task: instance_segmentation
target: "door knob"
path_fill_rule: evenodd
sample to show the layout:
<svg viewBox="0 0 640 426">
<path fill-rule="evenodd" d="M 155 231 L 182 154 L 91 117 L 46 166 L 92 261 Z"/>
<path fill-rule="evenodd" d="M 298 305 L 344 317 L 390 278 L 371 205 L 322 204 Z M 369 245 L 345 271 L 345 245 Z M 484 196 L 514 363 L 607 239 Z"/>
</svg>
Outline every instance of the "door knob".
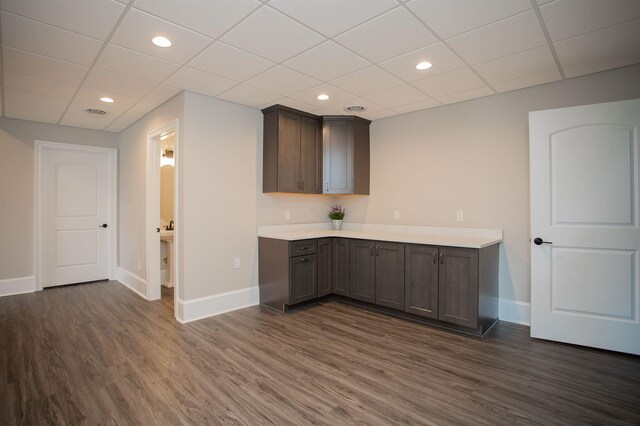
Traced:
<svg viewBox="0 0 640 426">
<path fill-rule="evenodd" d="M 540 237 L 536 237 L 533 241 L 535 245 L 548 244 L 552 244 L 552 242 L 546 241 L 545 241 L 541 238 Z"/>
<path fill-rule="evenodd" d="M 159 233 L 160 232 L 160 228 L 156 228 L 156 232 Z"/>
<path fill-rule="evenodd" d="M 106 224 L 107 223 L 103 224 L 97 227 L 102 228 L 106 228 L 109 226 Z"/>
</svg>

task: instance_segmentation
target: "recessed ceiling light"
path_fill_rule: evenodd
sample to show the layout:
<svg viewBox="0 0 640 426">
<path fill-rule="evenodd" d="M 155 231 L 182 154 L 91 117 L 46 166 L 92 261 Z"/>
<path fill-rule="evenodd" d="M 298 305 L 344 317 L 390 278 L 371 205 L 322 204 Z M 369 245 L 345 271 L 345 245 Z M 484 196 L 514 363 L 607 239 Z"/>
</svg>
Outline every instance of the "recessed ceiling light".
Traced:
<svg viewBox="0 0 640 426">
<path fill-rule="evenodd" d="M 103 102 L 108 103 L 112 103 L 115 101 L 111 98 L 107 97 L 102 97 L 99 99 Z"/>
<path fill-rule="evenodd" d="M 156 46 L 163 47 L 169 47 L 173 44 L 172 43 L 168 38 L 161 36 L 157 36 L 152 39 L 152 41 Z"/>
<path fill-rule="evenodd" d="M 432 64 L 429 62 L 424 61 L 426 62 L 421 62 L 416 65 L 416 69 L 420 70 L 424 70 L 428 69 L 432 67 Z"/>
<path fill-rule="evenodd" d="M 327 95 L 325 94 L 321 94 L 317 96 L 317 99 L 322 101 L 330 99 L 331 98 Z"/>
</svg>

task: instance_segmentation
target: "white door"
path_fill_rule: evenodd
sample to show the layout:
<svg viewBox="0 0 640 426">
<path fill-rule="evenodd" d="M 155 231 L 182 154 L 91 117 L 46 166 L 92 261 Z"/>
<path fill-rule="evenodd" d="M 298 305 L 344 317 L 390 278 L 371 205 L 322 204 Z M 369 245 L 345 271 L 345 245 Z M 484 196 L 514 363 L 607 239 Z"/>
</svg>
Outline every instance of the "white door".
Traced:
<svg viewBox="0 0 640 426">
<path fill-rule="evenodd" d="M 45 287 L 107 279 L 110 278 L 112 233 L 109 228 L 112 224 L 112 177 L 111 154 L 103 150 L 57 144 L 44 144 L 40 149 L 39 193 L 40 213 L 39 225 L 40 243 L 41 285 Z"/>
<path fill-rule="evenodd" d="M 638 173 L 638 134 L 640 123 L 640 99 L 536 112 L 530 113 L 531 255 L 531 336 L 546 339 L 635 354 L 640 354 L 640 300 L 639 257 L 640 239 L 638 205 L 640 179 Z"/>
</svg>

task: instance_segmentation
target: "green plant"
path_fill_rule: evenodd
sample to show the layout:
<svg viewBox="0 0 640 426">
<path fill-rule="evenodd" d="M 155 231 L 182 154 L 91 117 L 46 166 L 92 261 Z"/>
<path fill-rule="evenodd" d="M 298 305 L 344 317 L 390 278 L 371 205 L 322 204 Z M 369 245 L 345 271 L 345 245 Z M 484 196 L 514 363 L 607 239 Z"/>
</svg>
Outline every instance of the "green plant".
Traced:
<svg viewBox="0 0 640 426">
<path fill-rule="evenodd" d="M 336 204 L 332 205 L 329 211 L 328 216 L 331 220 L 343 220 L 346 210 L 340 205 Z"/>
</svg>

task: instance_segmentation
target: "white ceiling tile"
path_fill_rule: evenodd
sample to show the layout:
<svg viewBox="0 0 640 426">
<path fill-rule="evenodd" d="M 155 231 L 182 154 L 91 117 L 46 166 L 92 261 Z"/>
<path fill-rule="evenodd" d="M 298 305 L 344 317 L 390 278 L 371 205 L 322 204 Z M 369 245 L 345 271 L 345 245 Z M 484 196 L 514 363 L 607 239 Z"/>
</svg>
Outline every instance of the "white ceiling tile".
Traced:
<svg viewBox="0 0 640 426">
<path fill-rule="evenodd" d="M 145 96 L 145 99 L 154 102 L 161 104 L 169 100 L 182 91 L 181 89 L 165 86 L 158 86 L 155 88 Z"/>
<path fill-rule="evenodd" d="M 188 67 L 183 67 L 166 80 L 164 84 L 168 86 L 202 94 L 210 96 L 215 96 L 229 89 L 237 84 L 237 82 L 221 77 Z"/>
<path fill-rule="evenodd" d="M 488 87 L 484 86 L 484 87 L 477 88 L 444 96 L 438 98 L 436 99 L 444 104 L 451 104 L 460 102 L 481 97 L 492 95 L 494 92 Z"/>
<path fill-rule="evenodd" d="M 277 94 L 269 92 L 243 84 L 233 88 L 218 96 L 218 98 L 232 102 L 253 107 L 258 107 L 280 98 L 281 96 Z"/>
<path fill-rule="evenodd" d="M 74 95 L 78 88 L 78 86 L 42 78 L 5 70 L 3 75 L 5 88 L 10 89 L 38 94 L 70 100 Z"/>
<path fill-rule="evenodd" d="M 527 10 L 531 8 L 530 0 L 441 0 L 415 0 L 407 3 L 408 7 L 438 35 L 445 39 L 480 27 Z"/>
<path fill-rule="evenodd" d="M 442 105 L 439 102 L 433 99 L 423 101 L 419 102 L 405 105 L 393 108 L 393 110 L 401 114 L 422 110 Z"/>
<path fill-rule="evenodd" d="M 269 102 L 260 106 L 260 109 L 264 109 L 277 104 L 285 106 L 303 111 L 308 112 L 316 108 L 309 104 L 290 97 L 286 97 Z"/>
<path fill-rule="evenodd" d="M 628 21 L 640 17 L 640 1 L 636 0 L 557 0 L 540 8 L 544 21 L 550 36 L 554 42 Z"/>
<path fill-rule="evenodd" d="M 127 112 L 119 117 L 108 126 L 104 131 L 115 132 L 120 132 L 124 130 L 142 118 L 146 114 Z"/>
<path fill-rule="evenodd" d="M 373 112 L 364 112 L 363 114 L 359 114 L 357 115 L 361 117 L 369 120 L 372 121 L 398 115 L 398 113 L 392 110 L 386 109 L 384 110 Z"/>
<path fill-rule="evenodd" d="M 191 67 L 237 81 L 244 81 L 257 75 L 276 65 L 272 62 L 264 59 L 221 42 L 216 42 L 187 64 Z"/>
<path fill-rule="evenodd" d="M 615 68 L 640 63 L 640 50 L 630 52 L 619 55 L 612 56 L 581 64 L 564 67 L 565 74 L 567 78 L 571 78 Z"/>
<path fill-rule="evenodd" d="M 284 67 L 282 66 L 277 66 L 251 79 L 246 81 L 248 85 L 285 96 L 291 95 L 318 85 L 320 81 Z"/>
<path fill-rule="evenodd" d="M 159 106 L 161 104 L 146 98 L 139 101 L 139 102 L 126 112 L 126 114 L 139 114 L 144 115 L 150 112 Z"/>
<path fill-rule="evenodd" d="M 134 5 L 136 9 L 141 9 L 185 27 L 214 38 L 218 38 L 239 21 L 260 6 L 260 2 L 253 0 L 137 0 Z"/>
<path fill-rule="evenodd" d="M 71 31 L 101 40 L 105 40 L 118 20 L 125 8 L 124 4 L 108 0 L 85 0 L 81 1 L 59 0 L 2 0 L 1 9 Z"/>
<path fill-rule="evenodd" d="M 307 90 L 297 93 L 291 96 L 292 98 L 313 106 L 313 108 L 323 108 L 356 98 L 357 96 L 351 93 L 347 92 L 330 84 L 324 83 Z M 319 94 L 326 94 L 331 98 L 323 101 L 316 99 Z"/>
<path fill-rule="evenodd" d="M 556 69 L 532 75 L 529 75 L 516 79 L 493 84 L 494 89 L 499 92 L 505 92 L 519 89 L 538 85 L 560 80 L 562 79 L 560 72 Z"/>
<path fill-rule="evenodd" d="M 25 18 L 5 12 L 1 12 L 2 39 L 3 45 L 30 52 L 82 65 L 91 65 L 95 59 L 103 43 L 98 40 Z"/>
<path fill-rule="evenodd" d="M 64 106 L 58 107 L 26 105 L 9 102 L 5 100 L 4 107 L 5 105 L 4 116 L 11 118 L 35 121 L 54 124 L 58 122 L 65 108 Z"/>
<path fill-rule="evenodd" d="M 89 68 L 71 63 L 50 58 L 10 48 L 5 46 L 3 49 L 3 61 L 4 69 L 30 75 L 76 85 L 79 85 L 86 74 Z"/>
<path fill-rule="evenodd" d="M 183 65 L 214 40 L 212 39 L 143 12 L 132 8 L 127 14 L 111 41 L 111 43 L 169 61 Z M 151 40 L 158 35 L 166 37 L 172 42 L 172 46 L 165 48 L 154 45 Z"/>
<path fill-rule="evenodd" d="M 453 49 L 472 65 L 546 44 L 546 40 L 534 11 L 529 11 L 447 40 L 449 46 Z"/>
<path fill-rule="evenodd" d="M 69 111 L 64 115 L 60 121 L 61 125 L 84 128 L 98 130 L 102 130 L 114 121 L 116 117 L 107 115 L 102 116 L 85 113 L 81 114 L 75 113 Z"/>
<path fill-rule="evenodd" d="M 323 41 L 324 37 L 308 29 L 295 21 L 268 7 L 263 7 L 249 17 L 223 36 L 222 40 L 227 43 L 260 56 L 274 62 L 281 62 Z"/>
<path fill-rule="evenodd" d="M 640 50 L 640 19 L 635 20 L 558 42 L 554 44 L 560 63 L 564 67 L 591 62 L 604 58 L 618 55 L 638 50 Z"/>
<path fill-rule="evenodd" d="M 393 108 L 404 105 L 428 100 L 430 98 L 419 90 L 407 84 L 399 86 L 366 96 L 366 98 L 379 104 L 387 108 Z"/>
<path fill-rule="evenodd" d="M 538 5 L 541 5 L 551 2 L 556 0 L 536 0 Z"/>
<path fill-rule="evenodd" d="M 284 65 L 291 68 L 323 81 L 328 81 L 370 66 L 370 62 L 356 55 L 331 41 L 327 41 L 285 62 Z"/>
<path fill-rule="evenodd" d="M 479 74 L 490 84 L 512 80 L 530 75 L 542 73 L 546 71 L 557 70 L 556 64 L 548 45 L 544 45 L 539 47 L 476 65 L 474 67 Z"/>
<path fill-rule="evenodd" d="M 82 87 L 74 99 L 74 101 L 78 101 L 90 104 L 99 109 L 108 110 L 104 108 L 114 107 L 117 111 L 127 110 L 137 102 L 139 98 L 132 97 L 105 90 L 95 89 L 87 87 Z M 114 103 L 105 103 L 99 100 L 103 97 L 108 97 L 113 99 Z"/>
<path fill-rule="evenodd" d="M 112 45 L 108 45 L 101 55 L 95 66 L 98 69 L 151 82 L 157 83 L 161 82 L 178 69 L 179 65 L 127 49 Z"/>
<path fill-rule="evenodd" d="M 437 99 L 444 96 L 455 93 L 482 87 L 486 87 L 482 80 L 478 77 L 468 68 L 464 68 L 446 74 L 442 74 L 437 76 L 415 82 L 412 84 L 429 95 Z"/>
<path fill-rule="evenodd" d="M 332 37 L 346 30 L 362 23 L 398 5 L 394 0 L 352 0 L 348 1 L 340 0 L 271 0 L 270 5 L 328 37 Z"/>
<path fill-rule="evenodd" d="M 5 88 L 4 93 L 4 97 L 5 103 L 11 103 L 25 105 L 35 107 L 50 108 L 57 111 L 61 108 L 64 109 L 69 104 L 69 100 L 38 94 L 21 91 Z"/>
<path fill-rule="evenodd" d="M 337 42 L 374 62 L 379 62 L 437 42 L 436 38 L 420 23 L 403 8 L 397 8 L 357 27 L 335 38 Z"/>
<path fill-rule="evenodd" d="M 397 86 L 401 85 L 403 82 L 387 72 L 375 66 L 368 68 L 331 81 L 331 84 L 350 92 L 360 96 L 365 96 L 372 93 Z"/>
<path fill-rule="evenodd" d="M 465 67 L 464 62 L 459 58 L 446 46 L 442 43 L 437 43 L 430 46 L 406 54 L 379 64 L 379 66 L 385 69 L 403 80 L 410 82 L 437 75 Z M 415 65 L 424 61 L 430 62 L 433 66 L 426 70 L 417 70 Z"/>
<path fill-rule="evenodd" d="M 96 89 L 100 89 L 119 94 L 122 94 L 134 97 L 141 97 L 151 90 L 155 85 L 151 83 L 141 80 L 123 76 L 95 69 L 93 69 L 89 74 L 84 82 L 84 86 Z"/>
</svg>

